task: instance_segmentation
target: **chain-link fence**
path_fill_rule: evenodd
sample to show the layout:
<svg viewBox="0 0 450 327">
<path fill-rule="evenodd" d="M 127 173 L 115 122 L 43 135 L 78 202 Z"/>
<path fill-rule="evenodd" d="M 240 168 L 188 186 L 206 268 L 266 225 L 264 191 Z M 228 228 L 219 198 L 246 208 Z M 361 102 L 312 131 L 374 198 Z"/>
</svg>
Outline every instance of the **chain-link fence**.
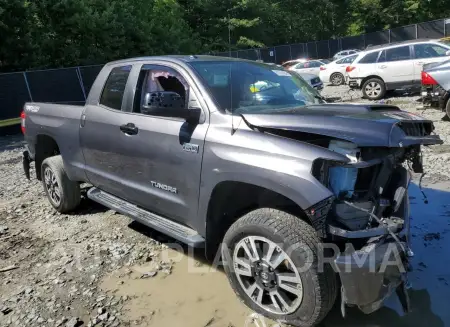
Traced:
<svg viewBox="0 0 450 327">
<path fill-rule="evenodd" d="M 441 38 L 446 36 L 450 36 L 450 19 L 443 19 L 416 24 L 360 35 L 320 41 L 276 46 L 268 48 L 263 48 L 247 50 L 230 51 L 213 54 L 218 56 L 233 57 L 256 60 L 280 64 L 286 61 L 302 57 L 306 57 L 314 59 L 321 58 L 331 58 L 336 53 L 342 50 L 351 49 L 364 49 L 368 46 L 378 45 L 416 39 L 431 38 Z"/>
<path fill-rule="evenodd" d="M 94 81 L 103 66 L 104 65 L 98 65 L 94 66 L 76 67 L 68 68 L 30 71 L 24 72 L 0 74 L 0 121 L 7 119 L 14 118 L 19 116 L 25 102 L 35 101 L 36 102 L 45 102 L 83 105 Z"/>
<path fill-rule="evenodd" d="M 76 67 L 59 69 L 39 70 L 15 73 L 0 74 L 0 124 L 5 119 L 18 118 L 25 102 L 29 101 L 74 104 L 83 104 L 95 79 L 103 65 Z M 450 36 L 450 19 L 444 19 L 417 24 L 361 35 L 328 40 L 277 46 L 266 48 L 242 50 L 219 53 L 214 54 L 220 56 L 225 56 L 276 63 L 282 63 L 289 60 L 301 57 L 320 58 L 330 58 L 338 51 L 355 48 L 362 49 L 370 45 L 377 45 L 421 38 L 438 38 Z"/>
</svg>

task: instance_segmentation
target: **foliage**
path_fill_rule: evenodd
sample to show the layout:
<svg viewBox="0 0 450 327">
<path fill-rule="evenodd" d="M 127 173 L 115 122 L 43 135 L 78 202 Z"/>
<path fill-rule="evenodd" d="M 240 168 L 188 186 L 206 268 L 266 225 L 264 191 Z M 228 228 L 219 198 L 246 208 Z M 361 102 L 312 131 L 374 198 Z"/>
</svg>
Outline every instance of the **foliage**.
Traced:
<svg viewBox="0 0 450 327">
<path fill-rule="evenodd" d="M 326 39 L 348 35 L 354 35 L 429 20 L 450 17 L 450 1 L 446 0 L 236 0 L 20 0 L 0 0 L 0 71 L 9 71 L 26 69 L 103 63 L 112 60 L 131 56 L 186 53 L 201 53 Z"/>
</svg>

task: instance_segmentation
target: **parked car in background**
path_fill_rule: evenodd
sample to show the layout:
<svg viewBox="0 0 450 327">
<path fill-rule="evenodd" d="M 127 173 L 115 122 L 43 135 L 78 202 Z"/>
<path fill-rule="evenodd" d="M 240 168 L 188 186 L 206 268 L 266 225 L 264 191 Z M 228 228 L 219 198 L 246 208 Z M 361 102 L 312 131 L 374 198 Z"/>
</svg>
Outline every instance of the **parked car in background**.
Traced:
<svg viewBox="0 0 450 327">
<path fill-rule="evenodd" d="M 318 76 L 320 72 L 320 67 L 329 63 L 330 63 L 330 61 L 326 59 L 318 59 L 316 60 L 310 60 L 300 63 L 297 64 L 288 68 L 290 70 L 295 71 L 300 73 L 304 73 L 313 74 Z"/>
<path fill-rule="evenodd" d="M 337 53 L 333 56 L 333 60 L 335 60 L 351 55 L 356 54 L 360 52 L 360 50 L 354 49 L 350 49 L 348 50 L 344 50 Z"/>
<path fill-rule="evenodd" d="M 319 76 L 313 74 L 303 73 L 296 73 L 300 76 L 309 84 L 318 91 L 320 91 L 323 89 L 324 85 L 322 81 Z"/>
<path fill-rule="evenodd" d="M 319 76 L 322 81 L 326 83 L 330 83 L 334 85 L 340 85 L 345 84 L 346 80 L 346 68 L 355 60 L 358 55 L 354 54 L 334 61 L 326 65 L 320 67 L 320 71 Z"/>
<path fill-rule="evenodd" d="M 418 40 L 402 42 L 394 44 L 372 47 L 365 51 L 359 54 L 351 66 L 347 67 L 350 87 L 362 89 L 364 97 L 373 100 L 378 100 L 384 97 L 387 91 L 392 90 L 400 89 L 412 91 L 419 91 L 421 86 L 421 76 L 423 65 L 434 62 L 440 62 L 450 59 L 450 42 L 438 40 L 430 40 Z"/>
<path fill-rule="evenodd" d="M 450 94 L 450 60 L 440 63 L 432 63 L 424 65 L 422 73 L 422 97 L 424 106 L 429 107 L 436 107 L 441 109 L 446 112 L 447 118 L 450 119 L 450 100 L 449 102 Z"/>
<path fill-rule="evenodd" d="M 310 59 L 304 58 L 297 58 L 299 59 L 290 60 L 283 63 L 282 64 L 283 67 L 287 69 L 299 63 L 303 63 L 309 60 Z"/>
</svg>

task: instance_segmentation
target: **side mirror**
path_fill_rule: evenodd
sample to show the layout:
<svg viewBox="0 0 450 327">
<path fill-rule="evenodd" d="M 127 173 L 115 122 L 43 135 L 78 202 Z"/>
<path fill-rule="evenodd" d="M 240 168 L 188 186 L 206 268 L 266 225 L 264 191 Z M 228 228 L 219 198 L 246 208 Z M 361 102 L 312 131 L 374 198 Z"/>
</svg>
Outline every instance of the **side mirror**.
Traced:
<svg viewBox="0 0 450 327">
<path fill-rule="evenodd" d="M 141 110 L 142 113 L 155 116 L 161 116 L 185 119 L 188 123 L 194 124 L 198 124 L 201 114 L 201 108 L 192 108 L 190 109 L 186 108 L 185 101 L 178 93 L 170 91 L 162 91 L 160 92 L 154 92 L 146 93 L 144 99 L 144 103 Z"/>
<path fill-rule="evenodd" d="M 446 52 L 446 56 L 450 56 L 450 50 L 447 50 Z"/>
</svg>

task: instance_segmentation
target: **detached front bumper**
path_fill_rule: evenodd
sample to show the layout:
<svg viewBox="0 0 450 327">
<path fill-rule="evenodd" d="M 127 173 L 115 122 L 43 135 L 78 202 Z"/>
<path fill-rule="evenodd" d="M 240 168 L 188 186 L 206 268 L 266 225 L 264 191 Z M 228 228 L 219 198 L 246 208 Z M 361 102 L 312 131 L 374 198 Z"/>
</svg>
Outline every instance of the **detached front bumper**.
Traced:
<svg viewBox="0 0 450 327">
<path fill-rule="evenodd" d="M 405 312 L 409 312 L 409 298 L 406 291 L 407 279 L 408 258 L 405 250 L 408 246 L 404 243 L 399 244 L 392 239 L 386 240 L 370 244 L 359 250 L 339 255 L 334 262 L 342 284 L 342 307 L 344 311 L 345 305 L 357 306 L 365 313 L 371 313 L 379 309 L 382 305 L 384 300 L 388 297 L 395 291 L 399 297 L 401 303 Z"/>
<path fill-rule="evenodd" d="M 362 78 L 353 78 L 349 77 L 348 80 L 348 84 L 351 89 L 360 89 L 361 87 Z"/>
</svg>

